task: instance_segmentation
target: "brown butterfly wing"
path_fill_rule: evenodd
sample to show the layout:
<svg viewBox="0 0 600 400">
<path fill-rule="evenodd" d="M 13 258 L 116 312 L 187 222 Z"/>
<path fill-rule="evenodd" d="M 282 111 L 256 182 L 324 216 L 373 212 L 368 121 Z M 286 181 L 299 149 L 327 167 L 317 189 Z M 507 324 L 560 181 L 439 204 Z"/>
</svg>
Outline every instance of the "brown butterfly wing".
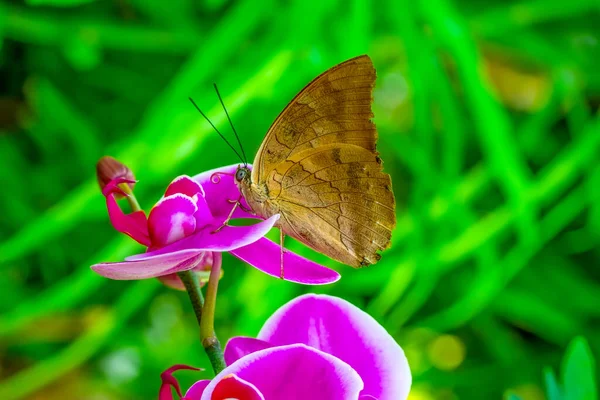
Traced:
<svg viewBox="0 0 600 400">
<path fill-rule="evenodd" d="M 356 267 L 375 263 L 380 258 L 376 252 L 388 247 L 395 220 L 395 203 L 389 175 L 382 172 L 381 162 L 375 149 L 377 132 L 371 118 L 372 91 L 376 76 L 371 60 L 365 55 L 339 64 L 318 77 L 303 90 L 283 111 L 268 132 L 255 160 L 252 180 L 256 187 L 266 188 L 270 209 L 278 211 L 281 215 L 279 226 L 284 233 L 337 260 Z"/>
<path fill-rule="evenodd" d="M 372 264 L 380 260 L 377 251 L 385 249 L 389 244 L 392 230 L 395 224 L 395 203 L 389 175 L 381 172 L 381 161 L 375 153 L 352 144 L 334 143 L 296 153 L 277 167 L 268 186 L 272 200 L 276 202 L 281 214 L 280 227 L 287 234 L 307 244 L 314 249 L 342 262 L 356 267 Z"/>
<path fill-rule="evenodd" d="M 369 120 L 374 116 L 371 110 L 372 94 L 376 76 L 375 70 L 369 56 L 363 55 L 344 62 L 333 67 L 316 78 L 301 91 L 286 107 L 271 126 L 258 152 L 253 164 L 252 181 L 256 183 L 265 181 L 270 172 L 279 164 L 292 155 L 308 148 L 314 148 L 326 143 L 349 143 L 374 151 L 377 137 L 375 125 Z"/>
</svg>

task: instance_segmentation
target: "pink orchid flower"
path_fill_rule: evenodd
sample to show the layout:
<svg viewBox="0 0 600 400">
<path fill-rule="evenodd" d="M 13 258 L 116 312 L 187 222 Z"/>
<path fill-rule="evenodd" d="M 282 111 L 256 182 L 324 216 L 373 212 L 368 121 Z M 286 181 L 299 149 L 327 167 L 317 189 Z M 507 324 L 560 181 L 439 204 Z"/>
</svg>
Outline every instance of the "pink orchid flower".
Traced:
<svg viewBox="0 0 600 400">
<path fill-rule="evenodd" d="M 298 297 L 285 305 L 273 314 L 263 326 L 257 338 L 237 337 L 230 339 L 225 349 L 225 359 L 228 367 L 211 380 L 201 380 L 192 385 L 182 399 L 191 400 L 219 400 L 228 399 L 251 400 L 298 400 L 302 399 L 321 400 L 401 400 L 407 398 L 412 380 L 408 363 L 403 351 L 385 329 L 370 316 L 345 300 L 330 296 L 309 294 Z M 177 385 L 171 373 L 186 366 L 175 366 L 164 373 L 159 400 L 172 400 L 169 385 Z"/>
<path fill-rule="evenodd" d="M 186 270 L 210 268 L 213 262 L 220 262 L 220 253 L 227 252 L 275 278 L 280 276 L 281 249 L 279 245 L 263 237 L 279 220 L 279 214 L 250 226 L 223 226 L 236 201 L 240 201 L 241 206 L 235 209 L 232 218 L 258 218 L 247 211 L 248 207 L 234 182 L 234 175 L 238 166 L 233 165 L 204 172 L 194 177 L 180 176 L 169 185 L 164 195 L 152 209 L 147 218 L 143 211 L 124 214 L 117 202 L 117 197 L 128 195 L 118 186 L 135 182 L 125 175 L 110 180 L 103 189 L 110 219 L 115 229 L 128 235 L 148 248 L 148 252 L 127 257 L 124 262 L 94 264 L 91 268 L 104 277 L 120 280 L 131 280 L 158 277 L 167 285 L 182 289 L 183 285 L 175 273 Z M 324 284 L 334 282 L 340 278 L 337 272 L 286 250 L 284 256 L 285 280 L 306 284 Z"/>
</svg>

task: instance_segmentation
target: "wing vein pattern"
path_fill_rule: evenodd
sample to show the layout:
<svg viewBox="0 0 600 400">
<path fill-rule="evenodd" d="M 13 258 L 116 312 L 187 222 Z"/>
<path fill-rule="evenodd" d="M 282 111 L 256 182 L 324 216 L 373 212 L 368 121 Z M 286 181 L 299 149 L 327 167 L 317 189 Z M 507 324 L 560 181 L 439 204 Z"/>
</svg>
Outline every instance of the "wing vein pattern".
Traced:
<svg viewBox="0 0 600 400">
<path fill-rule="evenodd" d="M 373 115 L 371 107 L 376 74 L 369 56 L 360 56 L 337 65 L 316 78 L 292 100 L 271 126 L 256 156 L 251 180 L 255 191 L 267 194 L 268 209 L 281 214 L 279 227 L 284 233 L 341 262 L 356 267 L 372 264 L 380 259 L 378 252 L 389 246 L 392 231 L 395 225 L 395 202 L 389 175 L 383 172 L 382 163 L 376 150 L 377 130 L 371 119 Z"/>
</svg>

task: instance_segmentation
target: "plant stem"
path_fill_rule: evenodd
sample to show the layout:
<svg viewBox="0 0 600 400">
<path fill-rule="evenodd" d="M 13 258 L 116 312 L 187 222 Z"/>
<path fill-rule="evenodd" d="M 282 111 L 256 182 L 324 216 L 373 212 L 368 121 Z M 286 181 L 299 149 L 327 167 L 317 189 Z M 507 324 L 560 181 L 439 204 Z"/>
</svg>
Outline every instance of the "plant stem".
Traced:
<svg viewBox="0 0 600 400">
<path fill-rule="evenodd" d="M 126 197 L 132 211 L 133 212 L 139 211 L 142 209 L 141 208 L 131 188 L 128 184 L 123 183 L 118 185 L 123 191 L 126 195 Z"/>
<path fill-rule="evenodd" d="M 218 283 L 221 274 L 222 254 L 214 251 L 213 256 L 213 263 L 206 291 L 206 302 L 204 299 L 200 287 L 200 283 L 197 275 L 190 270 L 178 272 L 178 276 L 182 281 L 189 295 L 200 329 L 200 338 L 203 346 L 216 375 L 226 367 L 222 350 L 219 341 L 214 332 L 214 316 Z"/>
<path fill-rule="evenodd" d="M 203 308 L 203 317 L 200 323 L 200 333 L 202 344 L 206 352 L 213 367 L 215 374 L 217 374 L 227 367 L 226 366 L 220 343 L 214 331 L 214 316 L 216 305 L 216 298 L 221 269 L 222 259 L 222 254 L 218 252 L 213 252 L 213 263 L 206 291 L 206 301 Z"/>
<path fill-rule="evenodd" d="M 193 273 L 192 270 L 185 270 L 177 273 L 178 277 L 180 278 L 186 289 L 192 305 L 199 326 L 201 326 L 202 318 L 202 309 L 204 305 L 204 299 L 200 288 L 200 284 L 196 274 Z"/>
</svg>

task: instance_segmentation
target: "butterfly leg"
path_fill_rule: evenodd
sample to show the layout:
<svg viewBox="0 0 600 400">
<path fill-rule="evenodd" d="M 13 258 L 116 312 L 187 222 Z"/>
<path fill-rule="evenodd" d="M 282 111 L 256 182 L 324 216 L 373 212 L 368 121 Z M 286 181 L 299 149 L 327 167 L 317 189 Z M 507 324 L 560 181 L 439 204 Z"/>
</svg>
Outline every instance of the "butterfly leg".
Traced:
<svg viewBox="0 0 600 400">
<path fill-rule="evenodd" d="M 257 215 L 256 214 L 251 208 L 247 207 L 245 207 L 238 199 L 238 205 L 240 208 L 242 210 L 253 215 Z"/>
<path fill-rule="evenodd" d="M 280 279 L 284 279 L 284 251 L 285 253 L 284 244 L 284 238 L 285 236 L 282 230 L 280 228 L 280 247 L 281 251 L 280 268 Z"/>
<path fill-rule="evenodd" d="M 239 200 L 226 200 L 230 203 L 234 204 L 226 219 L 221 226 L 212 232 L 210 233 L 216 233 L 220 231 L 223 227 L 227 226 L 233 214 L 238 206 L 242 206 Z"/>
</svg>

